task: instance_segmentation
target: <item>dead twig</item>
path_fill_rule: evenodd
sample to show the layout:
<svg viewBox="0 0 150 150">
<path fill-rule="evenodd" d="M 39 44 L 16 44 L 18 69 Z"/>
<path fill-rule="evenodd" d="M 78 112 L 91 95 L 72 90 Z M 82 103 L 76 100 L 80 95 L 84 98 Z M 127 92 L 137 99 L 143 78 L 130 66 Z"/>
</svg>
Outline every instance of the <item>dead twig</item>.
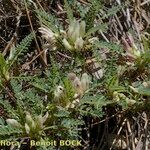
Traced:
<svg viewBox="0 0 150 150">
<path fill-rule="evenodd" d="M 118 130 L 116 138 L 114 139 L 111 146 L 109 150 L 112 150 L 113 149 L 113 145 L 116 143 L 119 136 L 123 128 L 123 127 L 125 124 L 127 120 L 127 118 L 125 118 L 122 123 L 120 129 Z"/>
<path fill-rule="evenodd" d="M 28 9 L 26 0 L 24 0 L 24 2 L 26 10 L 27 15 L 31 29 L 34 34 L 34 38 L 38 52 L 40 53 L 40 58 L 41 56 L 42 64 L 45 66 L 47 66 L 47 61 L 46 56 L 44 59 L 44 55 L 42 57 L 42 54 L 44 54 L 43 52 L 46 52 L 44 51 L 41 53 L 39 52 L 41 52 L 41 50 L 37 41 L 34 30 L 31 19 L 29 14 L 29 10 Z"/>
</svg>

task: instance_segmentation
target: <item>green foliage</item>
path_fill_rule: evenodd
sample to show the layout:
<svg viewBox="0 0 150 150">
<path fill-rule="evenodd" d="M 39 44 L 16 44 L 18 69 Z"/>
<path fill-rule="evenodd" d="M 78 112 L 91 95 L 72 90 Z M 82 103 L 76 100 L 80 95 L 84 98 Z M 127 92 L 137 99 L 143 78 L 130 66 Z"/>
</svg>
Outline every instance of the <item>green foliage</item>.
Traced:
<svg viewBox="0 0 150 150">
<path fill-rule="evenodd" d="M 66 98 L 72 100 L 74 96 L 75 92 L 75 91 L 70 82 L 68 79 L 64 79 L 64 81 L 63 79 L 64 87 L 66 90 Z"/>
<path fill-rule="evenodd" d="M 142 40 L 145 51 L 149 51 L 150 43 L 149 41 L 150 37 L 150 35 L 147 39 L 145 35 L 144 37 L 143 35 Z"/>
<path fill-rule="evenodd" d="M 63 119 L 61 123 L 61 124 L 67 131 L 69 133 L 70 139 L 73 139 L 74 137 L 77 138 L 78 136 L 78 130 L 79 130 L 78 126 L 80 125 L 80 126 L 84 124 L 82 120 L 77 119 L 73 119 L 72 117 L 72 119 L 68 118 L 64 119 Z"/>
<path fill-rule="evenodd" d="M 48 37 L 46 42 L 43 40 L 49 47 L 46 56 L 50 56 L 50 65 L 48 59 L 48 65 L 42 73 L 42 75 L 38 75 L 27 77 L 24 72 L 17 77 L 9 77 L 10 71 L 13 76 L 13 69 L 11 72 L 11 67 L 15 62 L 19 62 L 18 57 L 22 56 L 24 52 L 26 52 L 34 36 L 32 33 L 27 36 L 13 49 L 11 51 L 9 59 L 5 60 L 4 56 L 0 53 L 0 79 L 6 81 L 1 83 L 0 98 L 0 105 L 7 115 L 7 116 L 2 117 L 6 119 L 0 119 L 0 138 L 6 137 L 6 140 L 10 136 L 15 139 L 27 137 L 41 141 L 45 140 L 47 141 L 57 139 L 79 139 L 81 135 L 82 127 L 87 125 L 84 121 L 84 117 L 90 117 L 92 120 L 99 119 L 99 120 L 105 116 L 105 108 L 110 107 L 122 109 L 124 111 L 129 110 L 134 111 L 139 104 L 145 108 L 145 102 L 150 95 L 149 74 L 148 70 L 150 60 L 149 45 L 148 40 L 143 39 L 144 47 L 144 51 L 140 51 L 131 47 L 129 53 L 132 58 L 129 62 L 126 56 L 127 56 L 120 44 L 116 44 L 112 42 L 106 42 L 98 39 L 100 38 L 99 31 L 105 32 L 109 29 L 107 23 L 95 25 L 94 21 L 99 14 L 99 10 L 104 8 L 99 0 L 90 1 L 89 8 L 86 15 L 80 14 L 78 19 L 75 19 L 76 14 L 71 7 L 68 0 L 64 0 L 65 5 L 64 6 L 70 23 L 67 25 L 65 20 L 62 24 L 65 26 L 63 28 L 56 17 L 42 10 L 35 10 L 41 26 L 46 30 L 42 36 Z M 123 7 L 119 6 L 113 7 L 109 10 L 108 10 L 105 16 L 99 19 L 107 19 L 112 15 L 114 15 Z M 83 85 L 87 84 L 85 80 L 81 80 L 83 73 L 88 73 L 92 79 L 89 83 L 87 90 L 83 91 Z M 103 70 L 101 79 L 93 75 L 101 69 Z M 75 76 L 75 79 L 69 79 L 68 74 L 69 72 L 73 73 L 74 72 L 79 74 Z M 92 65 L 85 63 L 89 59 L 93 60 Z M 19 126 L 18 128 L 14 128 L 14 121 Z M 53 149 L 53 147 L 45 147 L 44 150 Z M 104 53 L 103 54 L 103 50 L 108 52 Z M 41 147 L 36 148 L 38 149 L 43 149 Z M 65 60 L 69 58 L 69 62 Z M 65 65 L 69 65 L 68 69 Z M 138 81 L 136 85 L 134 81 Z M 47 42 L 52 41 L 51 44 Z"/>
<path fill-rule="evenodd" d="M 150 81 L 146 81 L 148 82 L 138 83 L 140 82 L 134 83 L 134 87 L 132 86 L 129 87 L 136 93 L 147 96 L 150 96 Z"/>
<path fill-rule="evenodd" d="M 108 88 L 108 93 L 111 94 L 115 91 L 120 92 L 125 92 L 126 91 L 124 87 L 120 85 L 119 84 L 119 80 L 117 76 L 115 75 L 113 76 L 107 79 L 109 80 L 106 81 L 106 85 L 107 87 L 105 88 Z"/>
<path fill-rule="evenodd" d="M 116 15 L 116 13 L 120 11 L 124 6 L 120 5 L 121 6 L 112 6 L 112 8 L 107 9 L 109 10 L 104 11 L 104 13 L 102 13 L 102 19 L 104 19 L 114 15 Z"/>
<path fill-rule="evenodd" d="M 13 135 L 14 137 L 14 135 L 18 135 L 22 133 L 22 131 L 20 129 L 16 128 L 13 127 L 8 125 L 6 127 L 5 122 L 3 118 L 0 118 L 0 140 L 3 140 L 7 137 L 9 137 Z"/>
<path fill-rule="evenodd" d="M 89 29 L 85 35 L 85 37 L 87 37 L 96 32 L 97 31 L 101 30 L 102 31 L 106 31 L 108 27 L 107 28 L 107 24 L 100 24 L 102 25 L 98 25 Z"/>
<path fill-rule="evenodd" d="M 0 131 L 0 138 L 2 135 L 2 137 L 6 137 L 12 135 L 13 135 L 13 136 L 17 134 L 18 135 L 22 133 L 22 131 L 20 129 L 14 128 L 10 126 L 1 126 Z M 5 138 L 3 138 L 3 139 L 4 139 Z"/>
<path fill-rule="evenodd" d="M 0 52 L 0 80 L 6 79 L 4 80 L 9 80 L 9 71 L 8 73 L 9 69 L 8 65 L 2 54 Z"/>
<path fill-rule="evenodd" d="M 146 51 L 142 56 L 143 59 L 145 64 L 149 64 L 150 62 L 150 51 Z"/>
<path fill-rule="evenodd" d="M 45 85 L 46 81 L 44 78 L 35 78 L 31 83 L 31 85 L 37 89 L 39 91 L 41 91 L 45 93 L 50 93 L 51 92 L 51 88 L 48 86 L 52 83 L 50 82 L 46 84 Z"/>
<path fill-rule="evenodd" d="M 69 20 L 70 24 L 74 19 L 73 14 L 73 12 L 69 5 L 68 0 L 64 0 L 65 6 L 64 4 L 65 9 L 67 12 L 67 16 Z"/>
<path fill-rule="evenodd" d="M 112 50 L 120 53 L 121 52 L 123 51 L 122 47 L 120 45 L 110 42 L 101 41 L 97 41 L 94 43 L 96 47 L 101 48 L 109 48 L 107 49 Z"/>
<path fill-rule="evenodd" d="M 102 6 L 101 2 L 97 0 L 91 0 L 91 5 L 88 11 L 85 16 L 86 27 L 86 31 L 87 31 L 93 27 L 95 18 L 97 13 L 98 13 L 99 10 Z"/>
<path fill-rule="evenodd" d="M 87 5 L 83 5 L 80 3 L 76 2 L 76 5 L 74 7 L 76 12 L 80 12 L 79 13 L 82 19 L 83 18 L 84 18 L 89 9 L 89 6 Z"/>
<path fill-rule="evenodd" d="M 52 30 L 53 32 L 58 33 L 59 32 L 57 26 L 56 28 L 56 24 L 58 24 L 55 18 L 56 17 L 52 17 L 54 16 L 48 14 L 47 12 L 40 10 L 36 10 L 36 13 L 39 20 L 41 24 L 45 25 L 46 26 Z"/>
<path fill-rule="evenodd" d="M 32 114 L 36 114 L 36 113 L 40 114 L 42 110 L 43 106 L 42 98 L 43 100 L 43 98 L 39 96 L 36 90 L 32 88 L 27 89 L 25 93 L 22 86 L 22 85 L 17 80 L 13 79 L 12 81 L 11 79 L 11 83 L 12 89 L 15 94 L 14 94 L 16 99 L 17 105 L 17 111 L 22 115 L 23 115 L 22 113 L 27 110 L 29 109 L 27 108 L 32 108 L 32 107 L 35 109 L 31 109 Z"/>
<path fill-rule="evenodd" d="M 34 37 L 33 33 L 31 33 L 25 37 L 20 43 L 21 44 L 18 44 L 15 48 L 11 50 L 12 52 L 11 51 L 11 56 L 9 58 L 9 66 L 11 67 L 20 55 L 24 55 L 22 54 L 27 51 L 29 46 L 30 46 L 31 43 Z"/>
<path fill-rule="evenodd" d="M 2 99 L 1 97 L 0 102 L 0 107 L 1 105 L 4 109 L 9 115 L 9 116 L 13 118 L 16 117 L 16 112 L 10 103 L 11 102 L 9 102 L 5 100 L 2 100 L 5 98 Z"/>
<path fill-rule="evenodd" d="M 102 108 L 110 103 L 111 102 L 107 101 L 105 97 L 101 95 L 96 94 L 98 95 L 96 96 L 90 96 L 86 95 L 82 98 L 81 103 L 79 107 L 79 111 L 81 114 L 81 115 L 85 116 L 83 115 L 97 117 L 99 118 L 102 117 L 104 113 L 103 112 Z"/>
<path fill-rule="evenodd" d="M 10 77 L 10 70 L 12 66 L 14 63 L 15 62 L 16 62 L 19 56 L 23 55 L 23 53 L 27 51 L 34 37 L 33 33 L 31 33 L 23 39 L 16 47 L 10 50 L 11 51 L 8 59 L 6 61 L 4 58 L 2 54 L 0 52 L 0 81 L 9 81 Z"/>
</svg>

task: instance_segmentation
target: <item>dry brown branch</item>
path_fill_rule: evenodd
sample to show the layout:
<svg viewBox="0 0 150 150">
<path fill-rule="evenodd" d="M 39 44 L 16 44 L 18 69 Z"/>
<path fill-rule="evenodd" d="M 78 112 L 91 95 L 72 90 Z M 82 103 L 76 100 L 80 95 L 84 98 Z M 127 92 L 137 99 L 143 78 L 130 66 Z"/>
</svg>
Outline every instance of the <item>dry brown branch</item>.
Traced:
<svg viewBox="0 0 150 150">
<path fill-rule="evenodd" d="M 25 8 L 26 8 L 26 13 L 27 13 L 27 16 L 30 24 L 31 29 L 34 34 L 34 40 L 35 40 L 36 45 L 38 52 L 40 53 L 41 62 L 44 66 L 47 66 L 47 58 L 46 58 L 46 55 L 44 55 L 43 51 L 42 53 L 40 53 L 41 51 L 40 47 L 39 46 L 38 42 L 37 42 L 37 39 L 35 35 L 34 29 L 32 24 L 31 17 L 30 17 L 29 11 L 27 6 L 27 3 L 26 0 L 24 0 Z M 45 52 L 45 51 L 44 51 Z M 42 55 L 43 54 L 43 55 Z M 45 56 L 45 57 L 44 57 Z"/>
</svg>

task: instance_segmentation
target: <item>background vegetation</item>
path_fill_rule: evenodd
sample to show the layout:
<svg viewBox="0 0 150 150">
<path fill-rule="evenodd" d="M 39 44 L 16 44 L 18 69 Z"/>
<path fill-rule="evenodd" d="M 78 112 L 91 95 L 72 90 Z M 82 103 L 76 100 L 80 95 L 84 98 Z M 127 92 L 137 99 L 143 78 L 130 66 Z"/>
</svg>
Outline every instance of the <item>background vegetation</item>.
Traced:
<svg viewBox="0 0 150 150">
<path fill-rule="evenodd" d="M 1 149 L 21 150 L 24 149 L 42 149 L 46 150 L 59 149 L 67 149 L 104 150 L 108 149 L 146 150 L 150 149 L 150 54 L 150 13 L 149 9 L 150 5 L 150 0 L 132 0 L 128 1 L 112 0 L 105 1 L 101 0 L 25 0 L 18 1 L 14 0 L 0 0 L 0 140 L 18 141 L 22 145 L 18 146 L 14 145 L 7 146 L 0 144 Z M 63 140 L 82 140 L 82 146 L 45 146 L 30 146 L 30 140 L 40 141 Z"/>
</svg>

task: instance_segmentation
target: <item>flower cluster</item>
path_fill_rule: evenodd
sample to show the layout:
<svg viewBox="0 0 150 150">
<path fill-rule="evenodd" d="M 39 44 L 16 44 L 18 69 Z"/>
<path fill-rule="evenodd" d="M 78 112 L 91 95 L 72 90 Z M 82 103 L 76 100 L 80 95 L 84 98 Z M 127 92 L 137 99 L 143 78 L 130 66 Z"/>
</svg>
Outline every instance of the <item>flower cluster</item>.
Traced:
<svg viewBox="0 0 150 150">
<path fill-rule="evenodd" d="M 89 77 L 87 73 L 83 73 L 81 77 L 82 78 L 78 78 L 75 73 L 69 73 L 67 77 L 68 77 L 68 80 L 71 85 L 72 91 L 73 89 L 73 93 L 72 97 L 68 97 L 67 93 L 70 92 L 66 90 L 71 90 L 66 88 L 62 85 L 63 86 L 59 85 L 58 85 L 54 91 L 54 97 L 53 99 L 56 104 L 57 102 L 59 106 L 62 106 L 68 109 L 69 108 L 75 108 L 76 105 L 79 104 L 80 100 L 83 96 L 89 89 L 90 83 L 91 82 Z M 51 105 L 51 104 L 47 106 L 47 109 L 49 109 Z"/>
<path fill-rule="evenodd" d="M 118 102 L 121 100 L 124 100 L 128 106 L 131 106 L 135 104 L 136 102 L 136 101 L 127 97 L 122 93 L 120 93 L 116 91 L 114 91 L 113 94 L 113 101 Z"/>
<path fill-rule="evenodd" d="M 141 57 L 142 53 L 145 53 L 143 51 L 138 49 L 137 45 L 135 44 L 134 39 L 132 35 L 128 33 L 129 34 L 125 37 L 122 37 L 122 41 L 124 48 L 126 52 L 127 57 L 128 55 L 129 61 L 132 61 L 137 59 Z"/>
<path fill-rule="evenodd" d="M 45 126 L 44 125 L 44 124 L 48 118 L 49 115 L 48 112 L 43 116 L 41 115 L 36 116 L 33 120 L 33 118 L 29 112 L 26 112 L 25 121 L 24 125 L 23 125 L 16 120 L 14 119 L 8 119 L 6 120 L 7 124 L 15 128 L 23 129 L 21 130 L 27 134 L 27 135 L 31 136 L 38 135 L 36 134 L 41 135 L 42 132 Z"/>
<path fill-rule="evenodd" d="M 44 26 L 39 28 L 39 32 L 43 35 L 42 36 L 48 43 L 51 47 L 53 49 L 59 48 L 60 45 L 59 45 L 61 41 L 61 46 L 63 46 L 66 50 L 78 52 L 79 51 L 84 51 L 88 49 L 91 49 L 91 47 L 94 41 L 99 40 L 95 37 L 90 38 L 90 35 L 87 39 L 86 35 L 86 31 L 85 33 L 86 26 L 85 21 L 81 21 L 75 20 L 67 27 L 69 28 L 65 31 L 66 30 L 59 30 L 59 32 L 57 33 L 55 33 L 50 29 Z"/>
<path fill-rule="evenodd" d="M 76 92 L 74 96 L 74 100 L 67 105 L 66 108 L 74 108 L 80 101 L 80 97 L 81 99 L 85 92 L 89 89 L 90 80 L 89 75 L 88 77 L 87 73 L 83 73 L 81 77 L 81 79 L 80 79 L 76 76 L 77 75 L 73 73 L 69 73 L 68 76 L 69 80 L 71 81 L 72 85 L 75 90 L 75 92 Z"/>
</svg>

